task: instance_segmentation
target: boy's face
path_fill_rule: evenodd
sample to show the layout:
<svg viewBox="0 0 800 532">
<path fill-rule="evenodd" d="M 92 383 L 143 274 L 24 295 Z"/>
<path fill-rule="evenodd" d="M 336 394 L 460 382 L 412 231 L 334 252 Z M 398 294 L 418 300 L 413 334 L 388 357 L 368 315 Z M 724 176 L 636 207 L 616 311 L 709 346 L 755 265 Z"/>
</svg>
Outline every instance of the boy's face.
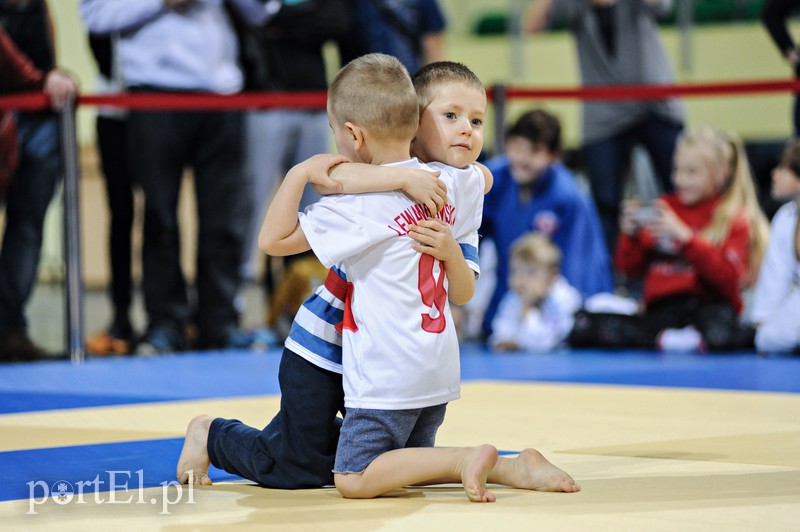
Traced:
<svg viewBox="0 0 800 532">
<path fill-rule="evenodd" d="M 434 96 L 430 104 L 422 113 L 417 134 L 411 145 L 411 152 L 424 162 L 438 161 L 454 167 L 462 168 L 474 163 L 482 150 L 486 107 L 487 103 L 485 90 L 462 83 L 453 82 L 440 85 L 434 91 Z"/>
<path fill-rule="evenodd" d="M 521 185 L 527 185 L 536 180 L 556 159 L 555 155 L 543 144 L 533 142 L 527 138 L 518 136 L 512 136 L 505 141 L 505 150 L 510 166 L 511 174 L 515 182 Z"/>
<path fill-rule="evenodd" d="M 556 276 L 552 270 L 540 265 L 527 263 L 520 260 L 512 259 L 510 266 L 510 270 L 509 287 L 517 294 L 518 294 L 525 304 L 533 306 L 539 304 L 546 299 L 553 283 L 555 282 Z"/>
<path fill-rule="evenodd" d="M 772 174 L 772 188 L 771 193 L 772 197 L 779 200 L 791 198 L 800 195 L 800 177 L 783 164 L 773 169 Z"/>
</svg>

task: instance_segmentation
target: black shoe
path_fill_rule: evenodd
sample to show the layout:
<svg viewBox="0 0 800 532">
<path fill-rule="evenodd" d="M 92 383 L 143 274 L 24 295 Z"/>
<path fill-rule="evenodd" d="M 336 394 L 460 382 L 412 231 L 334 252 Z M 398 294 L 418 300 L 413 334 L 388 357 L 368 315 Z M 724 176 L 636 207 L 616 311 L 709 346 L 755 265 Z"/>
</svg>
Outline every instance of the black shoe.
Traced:
<svg viewBox="0 0 800 532">
<path fill-rule="evenodd" d="M 27 362 L 45 360 L 50 359 L 44 349 L 34 343 L 28 336 L 24 330 L 15 330 L 5 335 L 0 342 L 0 362 Z"/>
</svg>

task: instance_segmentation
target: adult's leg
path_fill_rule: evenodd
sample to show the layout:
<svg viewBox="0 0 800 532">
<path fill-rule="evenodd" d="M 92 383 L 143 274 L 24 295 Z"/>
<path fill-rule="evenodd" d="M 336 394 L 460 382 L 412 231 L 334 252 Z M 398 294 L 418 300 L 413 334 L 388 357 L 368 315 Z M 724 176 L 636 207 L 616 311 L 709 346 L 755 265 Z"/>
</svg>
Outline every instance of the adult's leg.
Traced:
<svg viewBox="0 0 800 532">
<path fill-rule="evenodd" d="M 98 116 L 96 125 L 98 147 L 106 188 L 110 219 L 109 243 L 111 272 L 111 298 L 113 306 L 114 316 L 112 328 L 116 334 L 130 333 L 129 311 L 132 295 L 132 276 L 131 272 L 132 258 L 132 232 L 134 209 L 132 172 L 128 160 L 126 148 L 127 121 L 123 119 Z"/>
<path fill-rule="evenodd" d="M 640 133 L 637 136 L 646 148 L 663 191 L 668 192 L 673 190 L 674 186 L 671 179 L 674 153 L 678 138 L 683 130 L 683 125 L 673 123 L 652 114 L 638 129 Z"/>
<path fill-rule="evenodd" d="M 186 140 L 191 133 L 194 117 L 192 113 L 180 112 L 168 112 L 134 111 L 129 117 L 128 155 L 134 178 L 141 184 L 145 199 L 144 230 L 142 254 L 143 276 L 142 282 L 145 306 L 148 316 L 148 334 L 159 332 L 167 335 L 172 344 L 183 344 L 183 329 L 189 318 L 188 302 L 185 282 L 180 263 L 180 243 L 177 212 L 179 193 L 186 156 Z"/>
<path fill-rule="evenodd" d="M 199 227 L 197 253 L 197 308 L 196 321 L 199 347 L 226 347 L 229 343 L 233 332 L 238 326 L 238 313 L 235 302 L 240 283 L 240 266 L 252 205 L 252 184 L 243 170 L 244 114 L 235 112 L 203 112 L 196 115 L 197 121 L 191 155 L 194 172 Z"/>
<path fill-rule="evenodd" d="M 341 424 L 336 415 L 344 410 L 344 398 L 341 375 L 317 367 L 291 351 L 284 350 L 279 369 L 279 381 L 282 393 L 280 411 L 262 431 L 248 426 L 236 420 L 216 419 L 212 422 L 208 439 L 208 453 L 211 463 L 217 467 L 256 482 L 265 487 L 288 489 L 319 487 L 333 483 L 332 472 Z"/>
<path fill-rule="evenodd" d="M 597 207 L 604 233 L 606 244 L 613 255 L 618 233 L 619 211 L 624 179 L 624 171 L 630 149 L 622 134 L 614 137 L 587 143 L 584 147 L 585 160 L 593 198 Z"/>
<path fill-rule="evenodd" d="M 292 150 L 291 146 L 297 143 L 297 135 L 285 118 L 293 111 L 279 109 L 262 111 L 252 111 L 247 113 L 245 119 L 245 170 L 252 182 L 252 213 L 243 250 L 242 277 L 247 278 L 254 277 L 252 262 L 262 253 L 258 250 L 257 241 L 268 203 L 277 185 L 291 164 L 289 157 Z"/>
<path fill-rule="evenodd" d="M 0 252 L 0 340 L 13 331 L 20 331 L 24 334 L 27 324 L 24 314 L 24 309 L 31 295 L 36 278 L 42 245 L 44 218 L 61 174 L 57 116 L 49 113 L 19 113 L 17 117 L 18 145 L 20 150 L 17 170 L 8 189 L 6 211 L 5 231 Z"/>
<path fill-rule="evenodd" d="M 295 150 L 291 164 L 293 165 L 305 160 L 316 154 L 329 152 L 331 139 L 330 130 L 327 114 L 324 110 L 297 110 L 292 112 L 292 129 L 297 132 L 297 140 L 294 146 Z M 306 187 L 302 197 L 300 205 L 301 209 L 319 200 L 321 196 L 315 192 L 312 187 Z"/>
</svg>

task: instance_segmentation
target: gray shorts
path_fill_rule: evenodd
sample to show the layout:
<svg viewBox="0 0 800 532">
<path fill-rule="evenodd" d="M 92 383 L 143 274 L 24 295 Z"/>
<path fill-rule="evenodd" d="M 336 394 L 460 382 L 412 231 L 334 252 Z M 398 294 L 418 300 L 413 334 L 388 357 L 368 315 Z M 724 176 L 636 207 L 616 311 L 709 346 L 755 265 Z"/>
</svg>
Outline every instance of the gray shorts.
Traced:
<svg viewBox="0 0 800 532">
<path fill-rule="evenodd" d="M 404 410 L 384 410 L 348 408 L 341 429 L 333 472 L 338 473 L 362 473 L 371 462 L 380 455 L 391 450 L 410 447 L 434 447 L 436 432 L 444 420 L 446 404 L 423 408 Z"/>
</svg>

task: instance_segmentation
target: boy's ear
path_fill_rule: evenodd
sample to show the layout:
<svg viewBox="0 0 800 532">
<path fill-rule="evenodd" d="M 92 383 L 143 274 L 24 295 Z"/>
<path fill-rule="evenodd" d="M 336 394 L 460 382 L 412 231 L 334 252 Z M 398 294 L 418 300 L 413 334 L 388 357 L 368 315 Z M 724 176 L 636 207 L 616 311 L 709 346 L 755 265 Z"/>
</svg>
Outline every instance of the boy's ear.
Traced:
<svg viewBox="0 0 800 532">
<path fill-rule="evenodd" d="M 364 134 L 360 127 L 348 121 L 349 122 L 345 122 L 344 127 L 348 133 L 353 143 L 354 148 L 357 150 L 363 145 L 364 141 Z"/>
</svg>

